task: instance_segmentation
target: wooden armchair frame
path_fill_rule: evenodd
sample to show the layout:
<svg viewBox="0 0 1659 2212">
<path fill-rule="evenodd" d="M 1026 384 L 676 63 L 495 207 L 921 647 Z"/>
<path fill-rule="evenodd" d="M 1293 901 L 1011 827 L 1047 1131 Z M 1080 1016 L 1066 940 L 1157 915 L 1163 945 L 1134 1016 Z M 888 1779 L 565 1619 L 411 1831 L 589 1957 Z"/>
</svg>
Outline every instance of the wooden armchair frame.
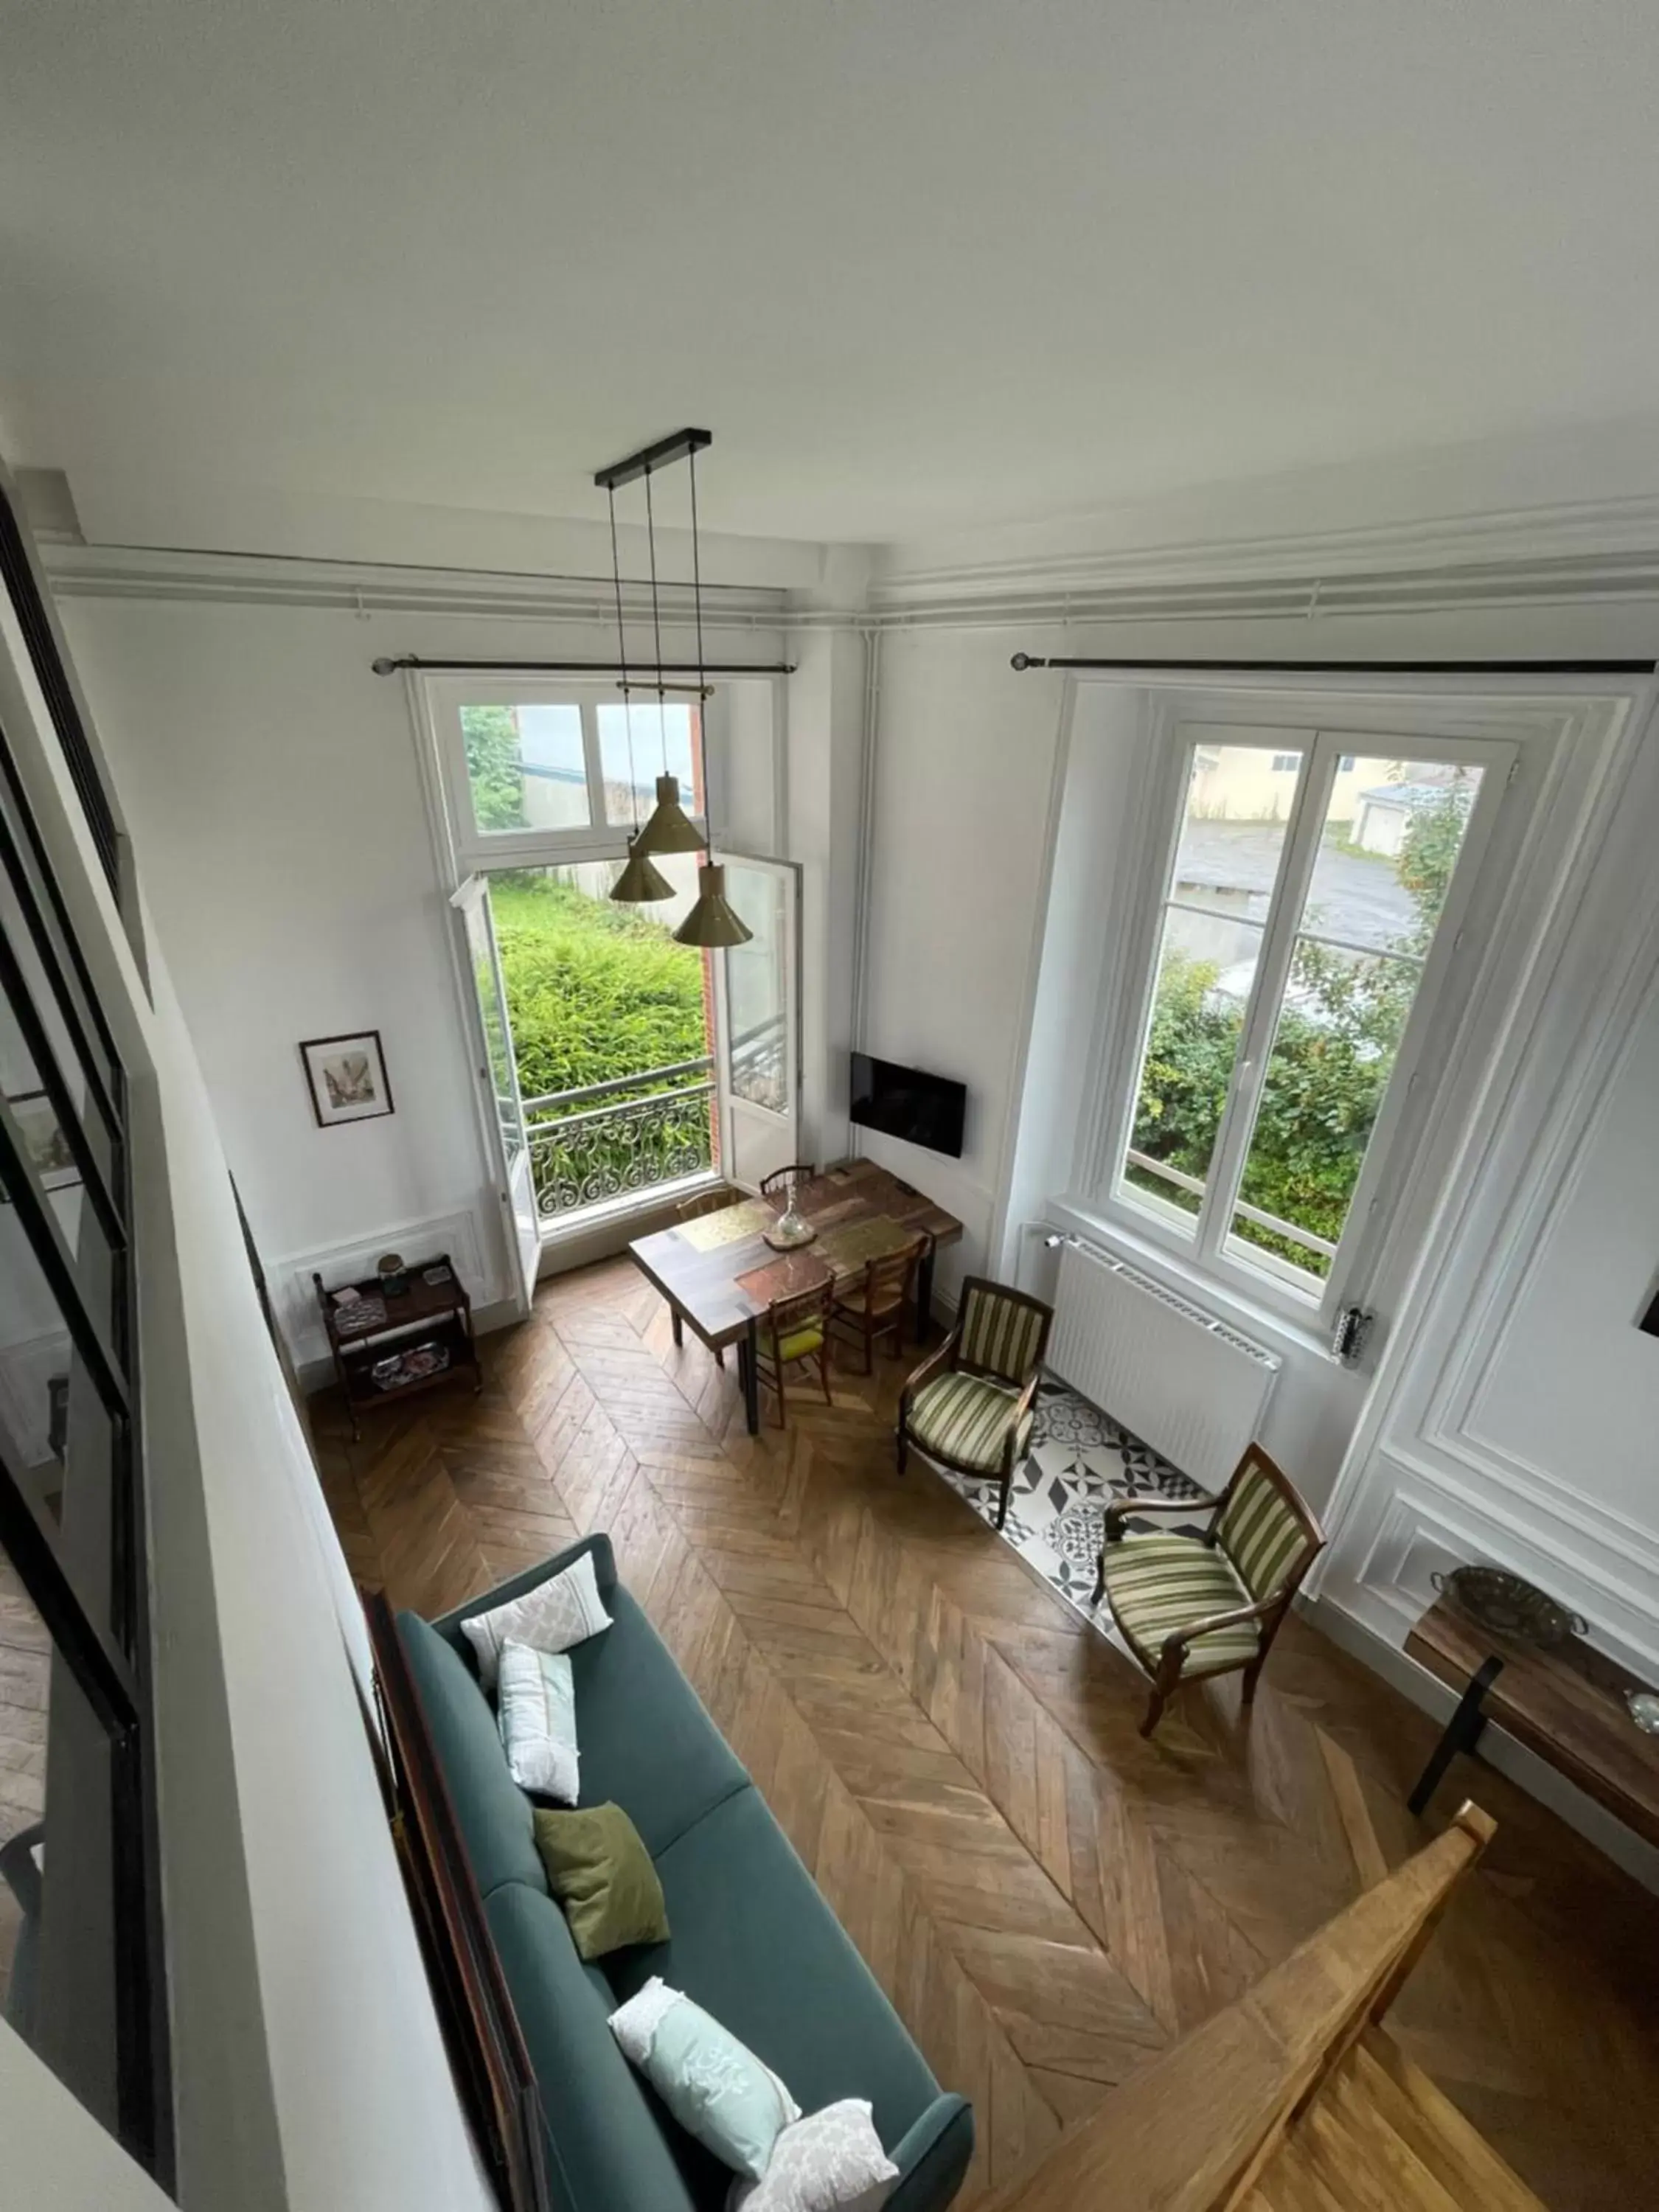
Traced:
<svg viewBox="0 0 1659 2212">
<path fill-rule="evenodd" d="M 1008 1508 L 1018 1440 L 1034 1405 L 1054 1316 L 1052 1308 L 1038 1298 L 988 1278 L 967 1278 L 961 1285 L 959 1316 L 976 1291 L 1030 1310 L 1041 1317 L 1035 1347 L 1024 1376 L 1019 1380 L 1004 1440 L 1001 1466 L 997 1472 L 1001 1488 L 995 1527 L 1003 1528 Z M 896 1432 L 897 1471 L 905 1473 L 912 1439 L 908 1427 L 910 1408 L 920 1389 L 941 1373 L 961 1371 L 1006 1387 L 1015 1387 L 1015 1379 L 991 1368 L 960 1357 L 961 1318 L 939 1346 L 908 1376 L 901 1394 Z M 957 1471 L 981 1477 L 987 1473 L 917 1441 L 916 1449 Z"/>
<path fill-rule="evenodd" d="M 1291 1510 L 1304 1534 L 1302 1547 L 1270 1593 L 1246 1605 L 1211 1614 L 1170 1632 L 1164 1640 L 1156 1660 L 1134 1640 L 1113 1607 L 1114 1620 L 1152 1682 L 1152 1693 L 1139 1733 L 1150 1737 L 1180 1681 L 1243 1670 L 1243 1703 L 1251 1705 L 1263 1666 L 1297 1591 L 1327 1540 L 1320 1522 L 1277 1462 L 1254 1443 L 1248 1448 L 1221 1493 L 1186 1499 L 1141 1496 L 1113 1499 L 1103 1515 L 1102 1551 L 1091 1606 L 1097 1606 L 1106 1591 L 1106 1546 L 1123 1540 L 1127 1516 L 1176 1512 L 1190 1517 L 1208 1510 L 1209 1519 L 1202 1537 L 1191 1540 L 1216 1548 L 1221 1520 L 1233 1495 L 1249 1472 L 1256 1471 L 1267 1478 Z M 1249 1660 L 1200 1670 L 1190 1677 L 1184 1675 L 1188 1647 L 1200 1635 L 1249 1622 L 1259 1623 L 1256 1651 Z"/>
</svg>

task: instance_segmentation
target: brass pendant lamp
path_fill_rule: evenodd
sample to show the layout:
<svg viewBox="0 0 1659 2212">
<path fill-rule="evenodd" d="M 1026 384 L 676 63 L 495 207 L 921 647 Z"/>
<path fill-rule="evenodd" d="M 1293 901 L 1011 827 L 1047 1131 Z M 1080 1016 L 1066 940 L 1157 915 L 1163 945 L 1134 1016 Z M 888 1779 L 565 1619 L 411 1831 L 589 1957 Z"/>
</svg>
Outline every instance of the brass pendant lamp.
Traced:
<svg viewBox="0 0 1659 2212">
<path fill-rule="evenodd" d="M 712 848 L 705 848 L 705 860 L 700 867 L 697 900 L 674 935 L 678 942 L 702 947 L 728 947 L 749 941 L 753 933 L 730 906 L 725 896 L 725 866 L 712 861 Z M 694 451 L 687 455 L 690 477 L 696 651 L 699 684 L 703 686 L 705 660 L 702 617 L 700 560 Z"/>
<path fill-rule="evenodd" d="M 700 547 L 695 473 L 696 447 L 708 443 L 708 434 L 689 432 L 623 462 L 599 477 L 609 494 L 619 657 L 627 720 L 630 787 L 638 800 L 633 760 L 632 691 L 642 688 L 629 681 L 615 507 L 615 475 L 643 475 L 645 482 L 659 719 L 665 770 L 656 780 L 656 804 L 642 830 L 636 820 L 623 869 L 611 893 L 612 900 L 626 903 L 657 902 L 674 896 L 674 887 L 654 865 L 653 855 L 702 851 L 696 900 L 673 936 L 682 944 L 716 949 L 744 943 L 753 935 L 725 897 L 724 867 L 713 862 L 711 848 L 680 803 L 678 778 L 668 769 L 659 599 L 651 478 L 653 462 L 685 455 L 690 474 L 699 712 L 708 697 L 702 617 Z"/>
</svg>

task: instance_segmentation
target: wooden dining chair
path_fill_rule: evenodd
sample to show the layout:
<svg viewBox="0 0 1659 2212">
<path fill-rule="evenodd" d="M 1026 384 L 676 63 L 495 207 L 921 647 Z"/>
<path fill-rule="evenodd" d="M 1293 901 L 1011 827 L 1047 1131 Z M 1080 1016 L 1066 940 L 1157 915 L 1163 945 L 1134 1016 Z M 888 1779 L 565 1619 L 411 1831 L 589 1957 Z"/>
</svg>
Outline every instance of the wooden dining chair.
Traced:
<svg viewBox="0 0 1659 2212">
<path fill-rule="evenodd" d="M 758 1188 L 762 1195 L 792 1194 L 798 1186 L 813 1179 L 818 1171 L 812 1163 L 794 1163 L 776 1170 L 761 1179 Z"/>
<path fill-rule="evenodd" d="M 915 1276 L 927 1247 L 928 1239 L 921 1234 L 896 1251 L 871 1259 L 856 1281 L 831 1297 L 830 1328 L 845 1340 L 862 1343 L 864 1358 L 860 1373 L 872 1374 L 875 1343 L 883 1337 L 890 1337 L 895 1358 L 903 1352 L 905 1314 L 914 1301 Z"/>
<path fill-rule="evenodd" d="M 1183 1681 L 1243 1669 L 1243 1701 L 1250 1705 L 1263 1666 L 1294 1595 L 1326 1541 L 1320 1522 L 1283 1471 L 1258 1445 L 1249 1445 L 1220 1495 L 1176 1500 L 1163 1495 L 1113 1499 L 1105 1510 L 1098 1574 L 1091 1603 L 1108 1596 L 1114 1620 L 1153 1686 L 1140 1734 L 1150 1736 L 1176 1687 Z M 1125 1517 L 1164 1512 L 1209 1520 L 1200 1534 L 1126 1534 Z"/>
<path fill-rule="evenodd" d="M 834 1275 L 826 1268 L 823 1282 L 805 1291 L 773 1301 L 757 1325 L 756 1348 L 757 1375 L 760 1388 L 772 1391 L 777 1399 L 779 1427 L 787 1426 L 785 1369 L 817 1364 L 818 1378 L 826 1404 L 833 1403 L 829 1375 L 829 1312 L 834 1290 Z"/>
</svg>

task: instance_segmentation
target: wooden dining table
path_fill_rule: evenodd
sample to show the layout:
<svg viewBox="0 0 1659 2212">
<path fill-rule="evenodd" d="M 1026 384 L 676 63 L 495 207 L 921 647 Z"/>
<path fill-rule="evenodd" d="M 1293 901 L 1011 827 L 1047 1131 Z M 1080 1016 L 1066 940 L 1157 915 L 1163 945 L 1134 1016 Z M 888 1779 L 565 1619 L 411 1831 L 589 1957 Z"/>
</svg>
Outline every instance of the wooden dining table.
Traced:
<svg viewBox="0 0 1659 2212">
<path fill-rule="evenodd" d="M 860 1277 L 870 1261 L 902 1249 L 921 1235 L 926 1241 L 917 1275 L 917 1327 L 920 1338 L 930 1320 L 935 1256 L 939 1248 L 961 1238 L 963 1224 L 915 1188 L 870 1161 L 855 1160 L 824 1170 L 795 1187 L 795 1209 L 817 1231 L 811 1243 L 782 1252 L 766 1243 L 765 1234 L 784 1212 L 785 1197 L 750 1197 L 629 1243 L 630 1255 L 672 1309 L 677 1343 L 685 1324 L 712 1350 L 737 1346 L 749 1431 L 757 1433 L 760 1424 L 757 1323 L 772 1302 L 822 1286 L 828 1274 L 842 1289 Z"/>
</svg>

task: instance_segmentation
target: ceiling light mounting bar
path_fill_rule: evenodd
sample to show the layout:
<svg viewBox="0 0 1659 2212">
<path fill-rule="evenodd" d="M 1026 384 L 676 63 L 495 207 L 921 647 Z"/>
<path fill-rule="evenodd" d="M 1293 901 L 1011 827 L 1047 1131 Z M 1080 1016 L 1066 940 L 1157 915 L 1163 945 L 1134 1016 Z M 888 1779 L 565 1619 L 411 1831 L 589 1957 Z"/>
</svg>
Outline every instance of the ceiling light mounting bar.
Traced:
<svg viewBox="0 0 1659 2212">
<path fill-rule="evenodd" d="M 597 487 L 613 491 L 713 445 L 712 433 L 700 428 L 686 428 L 635 452 L 596 472 L 593 480 Z"/>
<path fill-rule="evenodd" d="M 1400 676 L 1437 675 L 1582 677 L 1622 676 L 1653 677 L 1659 668 L 1652 659 L 1370 661 L 1366 660 L 1265 660 L 1248 659 L 1152 659 L 1143 656 L 1113 658 L 1049 658 L 1016 653 L 1009 663 L 1016 673 L 1033 670 L 1214 673 L 1218 672 Z"/>
</svg>

